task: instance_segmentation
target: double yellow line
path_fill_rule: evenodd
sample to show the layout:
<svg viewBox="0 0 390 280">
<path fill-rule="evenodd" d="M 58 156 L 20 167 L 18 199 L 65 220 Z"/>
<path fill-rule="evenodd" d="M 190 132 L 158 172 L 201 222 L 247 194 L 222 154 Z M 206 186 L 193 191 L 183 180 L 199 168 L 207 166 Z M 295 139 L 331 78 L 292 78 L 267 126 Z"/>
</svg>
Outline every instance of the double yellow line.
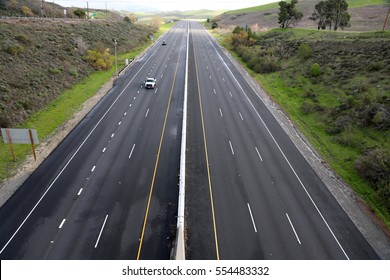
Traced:
<svg viewBox="0 0 390 280">
<path fill-rule="evenodd" d="M 177 73 L 181 55 L 182 47 L 181 48 L 179 52 L 179 55 L 175 70 L 174 76 L 171 88 L 170 94 L 166 111 L 165 116 L 164 122 L 161 134 L 157 157 L 155 165 L 151 184 L 150 189 L 145 215 L 140 240 L 137 256 L 137 261 L 138 259 L 139 261 L 142 248 L 143 242 L 148 216 L 150 205 L 151 200 L 154 187 L 155 179 L 157 171 L 160 155 L 164 135 L 170 106 Z"/>
</svg>

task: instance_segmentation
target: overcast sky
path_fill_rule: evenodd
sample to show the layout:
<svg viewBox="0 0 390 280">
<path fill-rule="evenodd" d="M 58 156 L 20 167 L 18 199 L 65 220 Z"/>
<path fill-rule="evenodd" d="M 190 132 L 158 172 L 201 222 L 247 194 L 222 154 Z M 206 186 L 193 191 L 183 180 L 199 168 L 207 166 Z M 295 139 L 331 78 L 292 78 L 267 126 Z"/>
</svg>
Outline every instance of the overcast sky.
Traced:
<svg viewBox="0 0 390 280">
<path fill-rule="evenodd" d="M 149 11 L 153 9 L 158 10 L 165 11 L 182 10 L 180 11 L 206 9 L 213 10 L 230 10 L 256 6 L 273 2 L 278 2 L 278 0 L 148 0 L 144 1 L 140 0 L 87 0 L 83 1 L 71 0 L 45 0 L 48 2 L 54 2 L 62 6 L 69 7 L 73 6 L 83 8 L 87 7 L 87 1 L 90 8 L 105 9 L 107 4 L 107 9 L 138 11 L 143 11 L 148 10 L 146 7 L 149 7 Z"/>
</svg>

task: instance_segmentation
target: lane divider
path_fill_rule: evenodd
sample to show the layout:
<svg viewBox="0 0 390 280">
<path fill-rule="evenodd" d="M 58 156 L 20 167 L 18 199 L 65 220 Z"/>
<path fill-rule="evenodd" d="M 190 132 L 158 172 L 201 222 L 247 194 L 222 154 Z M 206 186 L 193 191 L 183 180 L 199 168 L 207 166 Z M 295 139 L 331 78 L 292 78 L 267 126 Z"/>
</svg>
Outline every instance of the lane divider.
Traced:
<svg viewBox="0 0 390 280">
<path fill-rule="evenodd" d="M 188 64 L 189 42 L 189 22 L 187 22 L 187 44 L 186 53 L 185 76 L 184 92 L 183 111 L 182 131 L 181 146 L 180 166 L 179 177 L 179 192 L 178 205 L 177 226 L 175 248 L 174 256 L 173 258 L 177 260 L 185 260 L 185 251 L 184 230 L 185 220 L 184 216 L 185 204 L 185 174 L 186 152 L 187 113 L 187 102 L 188 80 Z"/>
</svg>

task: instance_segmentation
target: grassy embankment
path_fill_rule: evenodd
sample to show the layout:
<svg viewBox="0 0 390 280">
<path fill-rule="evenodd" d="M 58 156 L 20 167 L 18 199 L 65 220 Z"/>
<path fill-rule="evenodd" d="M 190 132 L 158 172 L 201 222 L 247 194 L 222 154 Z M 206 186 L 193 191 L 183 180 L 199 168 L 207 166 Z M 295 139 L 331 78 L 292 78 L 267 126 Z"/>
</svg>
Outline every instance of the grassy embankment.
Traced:
<svg viewBox="0 0 390 280">
<path fill-rule="evenodd" d="M 45 108 L 35 113 L 24 122 L 17 126 L 17 128 L 33 128 L 37 129 L 39 139 L 41 140 L 51 136 L 55 133 L 57 129 L 69 119 L 81 108 L 82 104 L 95 94 L 115 73 L 115 65 L 113 65 L 109 71 L 98 71 L 93 73 L 81 82 L 66 90 L 56 99 L 48 104 Z M 16 159 L 14 163 L 8 144 L 0 143 L 0 182 L 9 177 L 24 160 L 27 156 L 32 154 L 31 145 L 18 144 L 13 146 Z M 118 70 L 125 66 L 125 58 L 132 58 L 138 55 L 151 44 L 147 43 L 133 51 L 118 54 Z M 169 23 L 161 26 L 159 31 L 155 35 L 156 39 L 169 29 L 174 23 Z"/>
<path fill-rule="evenodd" d="M 389 185 L 385 186 L 383 192 L 378 193 L 372 185 L 357 172 L 356 167 L 357 160 L 368 151 L 378 148 L 390 152 L 390 129 L 380 129 L 383 119 L 376 119 L 374 115 L 380 110 L 386 111 L 389 107 L 390 93 L 389 67 L 390 55 L 386 48 L 390 42 L 390 32 L 350 33 L 295 29 L 283 30 L 277 29 L 260 35 L 258 40 L 257 55 L 267 57 L 262 62 L 270 63 L 270 67 L 275 68 L 267 73 L 259 74 L 251 61 L 250 52 L 256 52 L 253 48 L 247 48 L 238 56 L 233 49 L 231 39 L 221 40 L 231 52 L 262 85 L 265 90 L 275 99 L 304 134 L 326 162 L 353 188 L 383 221 L 390 227 L 390 215 L 388 206 L 390 198 Z M 298 48 L 303 43 L 307 44 L 311 52 L 307 57 L 298 56 Z M 315 63 L 319 63 L 321 74 L 315 77 L 311 75 L 310 68 Z"/>
</svg>

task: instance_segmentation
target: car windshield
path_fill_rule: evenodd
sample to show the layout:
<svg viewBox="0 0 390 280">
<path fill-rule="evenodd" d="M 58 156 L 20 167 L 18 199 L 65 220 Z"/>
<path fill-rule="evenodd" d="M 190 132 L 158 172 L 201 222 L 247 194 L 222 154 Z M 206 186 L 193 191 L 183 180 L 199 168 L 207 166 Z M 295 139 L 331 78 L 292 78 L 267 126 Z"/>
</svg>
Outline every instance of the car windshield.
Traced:
<svg viewBox="0 0 390 280">
<path fill-rule="evenodd" d="M 154 82 L 154 79 L 153 78 L 149 78 L 148 77 L 147 82 Z"/>
</svg>

